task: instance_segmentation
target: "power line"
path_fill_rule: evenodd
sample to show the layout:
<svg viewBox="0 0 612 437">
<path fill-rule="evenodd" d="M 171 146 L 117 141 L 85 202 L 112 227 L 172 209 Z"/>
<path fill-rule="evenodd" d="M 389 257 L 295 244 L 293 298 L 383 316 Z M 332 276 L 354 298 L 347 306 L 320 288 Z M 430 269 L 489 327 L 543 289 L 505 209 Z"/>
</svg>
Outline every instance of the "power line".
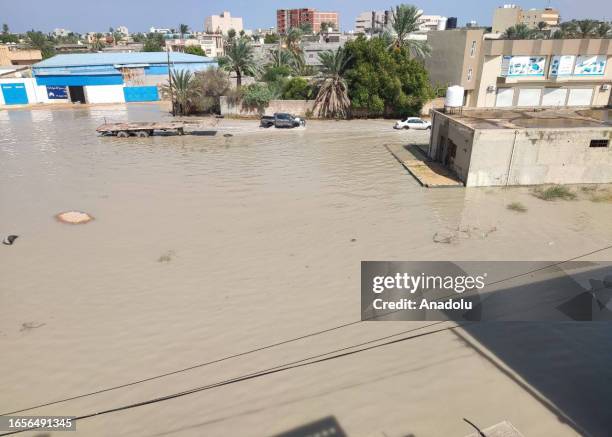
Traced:
<svg viewBox="0 0 612 437">
<path fill-rule="evenodd" d="M 143 401 L 109 409 L 76 417 L 72 419 L 74 422 L 113 413 L 127 410 L 178 398 L 192 394 L 249 380 L 293 369 L 312 365 L 341 358 L 406 341 L 412 340 L 445 331 L 451 330 L 469 323 L 439 329 L 422 333 L 351 351 L 347 350 L 393 337 L 446 322 L 447 321 L 439 321 L 417 328 L 415 328 L 391 335 L 355 345 L 316 355 L 295 361 L 279 365 L 266 369 L 237 377 L 228 379 L 211 384 Z M 2 434 L 0 434 L 0 437 L 17 434 L 38 429 L 36 428 L 29 428 Z M 331 354 L 338 354 L 331 356 L 325 356 Z"/>
<path fill-rule="evenodd" d="M 365 319 L 355 321 L 336 326 L 289 339 L 220 358 L 157 375 L 102 389 L 54 401 L 48 402 L 25 408 L 5 413 L 0 413 L 0 416 L 20 413 L 44 407 L 62 403 L 128 387 L 155 380 L 222 362 L 276 347 L 319 335 L 348 327 L 375 318 L 382 318 L 386 316 L 404 310 L 396 310 L 384 314 Z M 612 249 L 612 244 L 605 247 L 539 268 L 498 280 L 485 284 L 488 286 L 496 284 L 540 271 L 582 258 L 597 253 Z M 453 294 L 434 299 L 434 301 L 450 298 L 457 295 Z"/>
</svg>

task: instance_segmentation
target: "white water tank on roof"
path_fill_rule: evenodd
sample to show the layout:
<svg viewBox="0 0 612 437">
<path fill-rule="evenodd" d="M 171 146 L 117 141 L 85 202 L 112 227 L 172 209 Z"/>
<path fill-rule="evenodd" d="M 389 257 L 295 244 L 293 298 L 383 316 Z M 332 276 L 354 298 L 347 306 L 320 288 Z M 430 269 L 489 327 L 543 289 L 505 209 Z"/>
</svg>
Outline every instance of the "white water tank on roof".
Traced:
<svg viewBox="0 0 612 437">
<path fill-rule="evenodd" d="M 447 87 L 444 105 L 446 107 L 450 107 L 450 108 L 463 106 L 464 92 L 464 88 L 457 85 Z"/>
</svg>

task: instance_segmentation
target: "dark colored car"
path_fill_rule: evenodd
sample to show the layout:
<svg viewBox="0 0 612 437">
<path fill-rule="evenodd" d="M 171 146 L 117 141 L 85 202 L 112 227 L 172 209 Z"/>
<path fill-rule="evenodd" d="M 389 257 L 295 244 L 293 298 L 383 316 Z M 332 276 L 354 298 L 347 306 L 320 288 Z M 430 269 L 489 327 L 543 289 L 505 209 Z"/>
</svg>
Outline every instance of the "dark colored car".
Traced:
<svg viewBox="0 0 612 437">
<path fill-rule="evenodd" d="M 304 126 L 306 124 L 305 120 L 299 117 L 296 117 L 291 114 L 285 113 L 275 113 L 274 116 L 262 116 L 260 122 L 260 126 L 266 128 L 273 126 L 277 128 L 290 128 Z"/>
</svg>

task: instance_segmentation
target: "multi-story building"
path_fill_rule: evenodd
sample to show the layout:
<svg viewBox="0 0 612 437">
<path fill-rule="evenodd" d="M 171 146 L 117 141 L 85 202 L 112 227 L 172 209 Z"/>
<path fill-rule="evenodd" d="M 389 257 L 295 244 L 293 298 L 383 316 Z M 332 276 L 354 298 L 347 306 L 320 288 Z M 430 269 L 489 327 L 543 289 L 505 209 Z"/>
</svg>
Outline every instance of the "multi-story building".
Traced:
<svg viewBox="0 0 612 437">
<path fill-rule="evenodd" d="M 120 33 L 125 36 L 129 36 L 129 32 L 127 27 L 125 26 L 119 26 L 115 29 L 116 31 L 116 32 Z"/>
<path fill-rule="evenodd" d="M 505 4 L 495 10 L 493 18 L 492 29 L 493 33 L 503 33 L 508 28 L 522 23 L 526 25 L 530 28 L 537 28 L 539 23 L 542 22 L 548 27 L 552 27 L 558 25 L 560 21 L 559 11 L 553 8 L 535 9 L 524 10 L 516 5 L 512 4 Z"/>
<path fill-rule="evenodd" d="M 64 37 L 68 36 L 71 32 L 71 31 L 66 29 L 60 28 L 56 28 L 55 30 L 54 28 L 53 35 L 56 37 Z"/>
<path fill-rule="evenodd" d="M 431 32 L 427 36 L 432 49 L 431 56 L 424 61 L 432 82 L 441 85 L 461 85 L 465 91 L 464 105 L 468 107 L 531 107 L 603 106 L 609 103 L 612 80 L 612 39 L 563 39 L 517 40 L 487 39 L 483 29 L 457 29 Z"/>
<path fill-rule="evenodd" d="M 376 11 L 372 10 L 363 12 L 358 15 L 355 22 L 354 32 L 364 34 L 376 33 L 382 30 L 390 24 L 392 15 L 390 11 L 386 10 L 382 11 Z"/>
<path fill-rule="evenodd" d="M 179 39 L 169 39 L 165 41 L 166 47 L 169 50 L 175 52 L 184 52 L 186 47 L 197 46 L 201 48 L 205 53 L 207 57 L 216 58 L 224 55 L 223 36 L 222 34 L 200 34 L 197 38 Z"/>
<path fill-rule="evenodd" d="M 420 15 L 417 21 L 420 30 L 425 32 L 433 30 L 442 30 L 446 29 L 447 17 L 442 16 L 438 15 Z"/>
<path fill-rule="evenodd" d="M 232 29 L 238 33 L 243 30 L 243 21 L 241 17 L 232 17 L 229 11 L 225 11 L 218 15 L 213 15 L 206 17 L 205 22 L 204 28 L 207 33 L 217 33 L 226 35 L 229 30 Z"/>
<path fill-rule="evenodd" d="M 321 23 L 331 23 L 335 30 L 339 29 L 339 16 L 338 12 L 324 12 L 309 8 L 304 8 L 300 9 L 281 9 L 277 10 L 277 29 L 280 34 L 285 34 L 290 28 L 299 27 L 306 24 L 310 24 L 314 33 L 321 31 Z"/>
</svg>

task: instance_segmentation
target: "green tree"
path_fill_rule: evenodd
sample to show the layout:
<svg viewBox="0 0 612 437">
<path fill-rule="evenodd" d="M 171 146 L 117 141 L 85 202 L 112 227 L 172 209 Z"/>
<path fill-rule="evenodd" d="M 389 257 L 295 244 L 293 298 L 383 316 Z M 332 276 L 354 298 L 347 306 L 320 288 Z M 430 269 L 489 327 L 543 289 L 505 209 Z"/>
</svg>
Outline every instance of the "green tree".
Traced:
<svg viewBox="0 0 612 437">
<path fill-rule="evenodd" d="M 256 108 L 261 112 L 269 103 L 269 101 L 277 97 L 275 89 L 267 84 L 257 83 L 253 83 L 242 88 L 241 93 L 242 103 L 249 108 Z"/>
<path fill-rule="evenodd" d="M 278 34 L 266 34 L 264 37 L 264 43 L 267 44 L 274 44 L 278 43 L 279 39 L 279 38 Z"/>
<path fill-rule="evenodd" d="M 327 32 L 329 28 L 332 28 L 333 30 L 337 30 L 336 28 L 336 24 L 333 22 L 322 22 L 320 25 L 320 32 L 323 33 Z"/>
<path fill-rule="evenodd" d="M 412 56 L 424 57 L 430 54 L 431 48 L 425 41 L 410 39 L 410 34 L 419 30 L 418 20 L 421 15 L 420 9 L 413 5 L 401 4 L 392 9 L 392 19 L 391 26 L 393 33 L 393 46 L 397 49 L 406 48 Z"/>
<path fill-rule="evenodd" d="M 346 43 L 345 48 L 350 58 L 345 77 L 347 81 L 353 113 L 357 115 L 394 117 L 412 115 L 418 115 L 423 104 L 433 96 L 427 73 L 422 63 L 408 56 L 407 48 L 399 48 L 391 50 L 386 50 L 386 42 L 380 38 L 366 39 L 363 35 L 355 40 Z"/>
<path fill-rule="evenodd" d="M 162 34 L 158 33 L 149 33 L 145 39 L 143 49 L 144 52 L 157 52 L 162 51 L 165 44 L 164 39 Z"/>
<path fill-rule="evenodd" d="M 350 105 L 347 84 L 344 78 L 344 74 L 351 56 L 344 48 L 340 47 L 334 52 L 330 51 L 323 52 L 319 54 L 319 59 L 322 65 L 321 70 L 323 77 L 320 83 L 318 92 L 315 100 L 314 109 L 319 115 L 324 117 L 343 118 L 347 116 Z"/>
<path fill-rule="evenodd" d="M 303 32 L 298 28 L 290 28 L 285 38 L 285 43 L 287 48 L 291 53 L 296 54 L 302 52 L 301 45 L 301 40 L 303 36 Z"/>
<path fill-rule="evenodd" d="M 201 90 L 196 87 L 196 83 L 192 73 L 186 70 L 172 70 L 170 78 L 170 85 L 168 84 L 162 86 L 162 92 L 167 96 L 171 96 L 173 108 L 175 109 L 177 115 L 188 115 L 194 110 L 198 96 L 199 97 Z"/>
<path fill-rule="evenodd" d="M 502 38 L 511 40 L 532 39 L 537 35 L 536 31 L 530 29 L 527 25 L 523 23 L 519 23 L 506 29 L 502 36 Z"/>
<path fill-rule="evenodd" d="M 305 22 L 300 24 L 299 29 L 303 34 L 312 34 L 313 32 L 313 28 L 311 23 Z"/>
<path fill-rule="evenodd" d="M 198 112 L 211 113 L 220 114 L 220 97 L 227 94 L 230 88 L 230 84 L 227 75 L 227 73 L 217 68 L 212 68 L 195 73 L 194 78 L 194 87 L 199 91 L 195 106 Z"/>
<path fill-rule="evenodd" d="M 597 34 L 597 30 L 599 23 L 598 21 L 590 19 L 583 20 L 576 20 L 575 23 L 575 30 L 574 30 L 576 37 L 581 38 L 588 38 L 593 36 Z"/>
<path fill-rule="evenodd" d="M 2 34 L 7 35 L 10 33 L 8 24 L 4 23 L 2 26 Z"/>
<path fill-rule="evenodd" d="M 314 96 L 314 89 L 312 85 L 305 79 L 301 77 L 295 77 L 288 80 L 284 85 L 282 91 L 282 98 L 288 100 L 311 100 Z"/>
<path fill-rule="evenodd" d="M 179 26 L 179 30 L 180 38 L 183 39 L 184 39 L 185 34 L 189 33 L 189 26 L 186 24 L 180 24 Z"/>
<path fill-rule="evenodd" d="M 206 56 L 206 54 L 202 47 L 197 45 L 193 45 L 185 47 L 184 52 L 185 53 L 200 56 Z"/>
<path fill-rule="evenodd" d="M 105 44 L 105 39 L 103 34 L 101 33 L 96 33 L 94 36 L 91 47 L 92 51 L 96 51 L 94 52 L 100 51 L 104 48 Z"/>
<path fill-rule="evenodd" d="M 598 37 L 603 38 L 609 38 L 612 30 L 612 26 L 607 22 L 600 22 L 598 26 L 597 25 L 596 33 Z"/>
<path fill-rule="evenodd" d="M 40 50 L 43 59 L 47 59 L 55 54 L 54 49 L 47 35 L 46 35 L 39 31 L 32 30 L 26 33 L 27 42 L 29 47 Z"/>
<path fill-rule="evenodd" d="M 259 72 L 259 66 L 255 58 L 253 48 L 249 41 L 240 37 L 239 39 L 232 39 L 226 44 L 225 51 L 225 56 L 219 59 L 219 64 L 224 70 L 236 73 L 236 81 L 237 89 L 241 87 L 243 75 L 254 76 Z"/>
<path fill-rule="evenodd" d="M 227 33 L 227 38 L 229 42 L 233 41 L 236 37 L 236 33 L 235 29 L 231 28 L 233 29 L 229 29 Z"/>
</svg>

